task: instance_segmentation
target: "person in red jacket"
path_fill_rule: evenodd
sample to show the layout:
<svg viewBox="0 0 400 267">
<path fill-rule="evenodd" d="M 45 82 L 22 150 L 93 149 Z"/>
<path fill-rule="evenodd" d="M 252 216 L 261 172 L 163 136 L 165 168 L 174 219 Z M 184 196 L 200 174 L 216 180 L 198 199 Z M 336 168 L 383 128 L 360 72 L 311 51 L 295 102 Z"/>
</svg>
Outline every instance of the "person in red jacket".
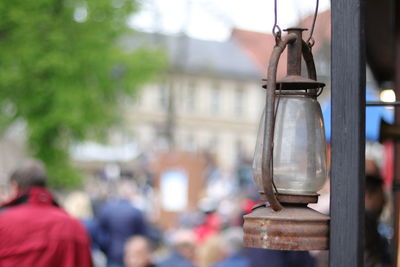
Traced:
<svg viewBox="0 0 400 267">
<path fill-rule="evenodd" d="M 34 160 L 28 160 L 21 165 L 10 177 L 10 184 L 13 197 L 12 199 L 0 207 L 0 266 L 4 267 L 13 266 L 26 266 L 47 267 L 51 266 L 64 267 L 88 267 L 92 266 L 89 238 L 82 224 L 77 220 L 73 218 L 57 205 L 52 195 L 46 187 L 46 183 L 47 177 L 43 166 L 41 162 Z"/>
</svg>

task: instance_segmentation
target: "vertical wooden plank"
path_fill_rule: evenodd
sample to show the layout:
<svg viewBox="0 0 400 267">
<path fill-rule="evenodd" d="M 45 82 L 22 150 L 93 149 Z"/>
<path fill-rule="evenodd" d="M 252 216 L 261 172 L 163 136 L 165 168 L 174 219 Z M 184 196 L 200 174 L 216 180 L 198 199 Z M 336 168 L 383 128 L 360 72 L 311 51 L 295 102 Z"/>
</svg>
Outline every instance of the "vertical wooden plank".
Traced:
<svg viewBox="0 0 400 267">
<path fill-rule="evenodd" d="M 365 49 L 363 0 L 331 0 L 332 16 L 332 118 L 331 151 L 332 155 L 331 170 L 331 204 L 330 267 L 350 267 L 363 266 L 364 201 L 365 149 Z"/>
<path fill-rule="evenodd" d="M 395 148 L 394 161 L 394 174 L 393 187 L 394 209 L 394 237 L 393 242 L 394 246 L 393 255 L 394 262 L 393 266 L 400 266 L 400 248 L 399 243 L 400 237 L 400 233 L 399 229 L 400 225 L 400 184 L 400 142 L 394 143 Z M 395 4 L 395 55 L 394 78 L 395 90 L 397 101 L 400 99 L 400 5 L 399 1 L 395 1 L 394 6 Z M 396 125 L 400 125 L 400 108 L 396 107 L 395 110 L 395 119 Z"/>
</svg>

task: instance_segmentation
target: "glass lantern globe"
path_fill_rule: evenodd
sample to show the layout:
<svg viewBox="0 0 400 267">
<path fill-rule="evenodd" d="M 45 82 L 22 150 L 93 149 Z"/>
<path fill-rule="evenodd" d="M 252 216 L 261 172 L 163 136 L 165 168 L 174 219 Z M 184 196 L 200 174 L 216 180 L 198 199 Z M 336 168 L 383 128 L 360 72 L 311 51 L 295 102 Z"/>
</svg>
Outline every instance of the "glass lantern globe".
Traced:
<svg viewBox="0 0 400 267">
<path fill-rule="evenodd" d="M 318 190 L 322 187 L 328 175 L 327 170 L 327 156 L 325 132 L 321 109 L 320 105 L 315 98 L 305 95 L 277 95 L 275 105 L 279 105 L 278 106 L 275 122 L 273 148 L 273 179 L 276 189 L 280 194 L 301 195 L 315 195 Z M 257 139 L 253 164 L 253 171 L 254 179 L 261 193 L 264 191 L 263 187 L 262 172 L 261 168 L 262 164 L 263 143 L 264 133 L 264 123 L 265 110 L 262 116 Z"/>
</svg>

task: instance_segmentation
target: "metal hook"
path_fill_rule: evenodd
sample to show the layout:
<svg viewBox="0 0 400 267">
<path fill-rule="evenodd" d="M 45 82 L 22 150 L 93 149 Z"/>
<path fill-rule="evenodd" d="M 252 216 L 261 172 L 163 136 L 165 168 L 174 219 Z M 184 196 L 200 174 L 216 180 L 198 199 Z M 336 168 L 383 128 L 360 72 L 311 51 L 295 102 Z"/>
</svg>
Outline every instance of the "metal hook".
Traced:
<svg viewBox="0 0 400 267">
<path fill-rule="evenodd" d="M 276 24 L 273 27 L 272 31 L 274 38 L 275 36 L 276 43 L 278 43 L 281 39 L 281 34 L 282 32 L 280 27 Z"/>
<path fill-rule="evenodd" d="M 311 49 L 314 45 L 315 44 L 315 40 L 311 37 L 310 37 L 307 42 L 307 44 L 310 49 L 311 51 Z"/>
<path fill-rule="evenodd" d="M 312 24 L 310 33 L 309 37 L 306 42 L 306 43 L 309 44 L 310 49 L 314 44 L 315 42 L 312 37 L 313 35 L 314 30 L 315 26 L 315 23 L 318 15 L 319 1 L 320 0 L 316 0 L 316 6 L 314 15 Z"/>
</svg>

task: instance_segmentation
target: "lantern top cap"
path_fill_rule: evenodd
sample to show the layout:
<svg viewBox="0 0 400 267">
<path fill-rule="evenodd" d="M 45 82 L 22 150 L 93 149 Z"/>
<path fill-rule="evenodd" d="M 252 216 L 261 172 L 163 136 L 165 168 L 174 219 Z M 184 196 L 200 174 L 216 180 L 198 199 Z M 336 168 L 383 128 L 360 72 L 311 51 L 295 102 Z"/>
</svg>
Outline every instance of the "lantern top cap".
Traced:
<svg viewBox="0 0 400 267">
<path fill-rule="evenodd" d="M 279 88 L 282 90 L 298 90 L 317 89 L 322 88 L 326 85 L 325 84 L 305 77 L 296 75 L 288 75 L 283 78 L 277 81 L 277 88 Z M 267 87 L 266 83 L 262 86 L 262 87 L 266 89 Z M 263 82 L 267 82 L 267 80 L 263 78 Z"/>
<path fill-rule="evenodd" d="M 302 31 L 300 32 L 305 31 L 309 30 L 306 28 L 295 27 L 292 27 L 288 28 L 282 30 L 287 32 L 294 31 Z"/>
</svg>

